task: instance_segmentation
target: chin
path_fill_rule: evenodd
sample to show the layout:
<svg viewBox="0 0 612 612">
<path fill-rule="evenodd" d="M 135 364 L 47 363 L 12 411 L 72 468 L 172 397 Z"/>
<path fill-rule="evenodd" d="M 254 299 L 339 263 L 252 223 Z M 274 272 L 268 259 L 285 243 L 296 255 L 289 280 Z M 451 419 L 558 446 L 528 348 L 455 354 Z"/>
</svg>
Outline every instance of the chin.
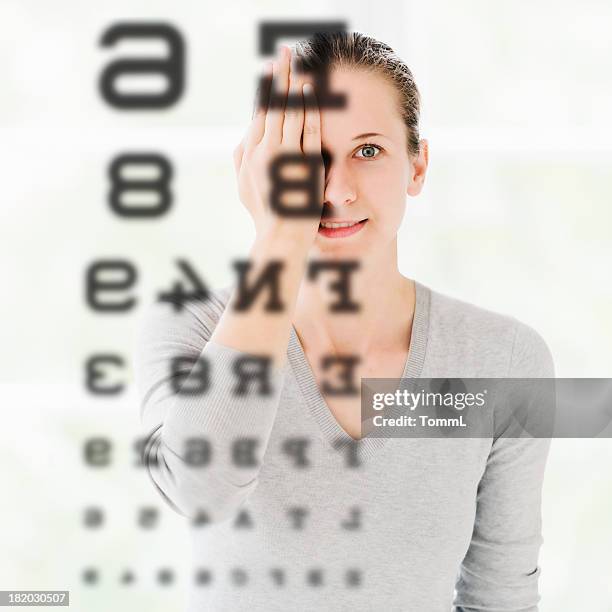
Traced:
<svg viewBox="0 0 612 612">
<path fill-rule="evenodd" d="M 324 254 L 328 258 L 334 258 L 346 260 L 353 259 L 362 259 L 369 249 L 366 241 L 361 242 L 357 240 L 350 242 L 352 243 L 345 242 L 341 239 L 331 240 L 326 240 L 318 235 L 313 244 L 312 250 Z"/>
</svg>

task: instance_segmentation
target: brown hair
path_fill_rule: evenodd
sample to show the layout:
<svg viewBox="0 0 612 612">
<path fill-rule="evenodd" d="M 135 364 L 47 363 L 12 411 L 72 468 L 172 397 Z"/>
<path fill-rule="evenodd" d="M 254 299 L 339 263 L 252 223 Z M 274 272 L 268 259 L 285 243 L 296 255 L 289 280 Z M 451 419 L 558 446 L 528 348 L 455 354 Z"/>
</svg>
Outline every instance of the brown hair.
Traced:
<svg viewBox="0 0 612 612">
<path fill-rule="evenodd" d="M 308 39 L 296 42 L 295 49 L 304 70 L 309 71 L 331 70 L 335 67 L 355 68 L 377 73 L 386 78 L 396 89 L 399 95 L 399 111 L 407 129 L 407 146 L 409 154 L 416 156 L 420 151 L 419 140 L 420 95 L 411 71 L 391 47 L 369 36 L 358 32 L 337 31 L 316 33 Z"/>
</svg>

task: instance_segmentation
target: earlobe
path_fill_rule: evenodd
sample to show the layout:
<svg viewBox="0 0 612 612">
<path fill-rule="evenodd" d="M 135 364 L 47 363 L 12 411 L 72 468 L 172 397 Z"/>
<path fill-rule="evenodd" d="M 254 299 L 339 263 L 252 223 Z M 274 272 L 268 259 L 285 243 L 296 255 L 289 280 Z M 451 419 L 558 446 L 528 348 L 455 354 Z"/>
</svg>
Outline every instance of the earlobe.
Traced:
<svg viewBox="0 0 612 612">
<path fill-rule="evenodd" d="M 415 196 L 419 194 L 421 190 L 422 186 L 422 181 L 415 173 L 415 176 L 409 185 L 407 190 L 407 194 L 411 196 Z"/>
</svg>

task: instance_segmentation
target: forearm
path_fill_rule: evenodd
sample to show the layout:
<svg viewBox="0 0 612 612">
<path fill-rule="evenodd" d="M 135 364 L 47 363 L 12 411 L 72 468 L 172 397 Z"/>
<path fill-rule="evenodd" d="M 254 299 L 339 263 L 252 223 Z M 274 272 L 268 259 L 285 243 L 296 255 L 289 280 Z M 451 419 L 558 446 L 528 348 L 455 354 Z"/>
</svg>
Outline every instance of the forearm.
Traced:
<svg viewBox="0 0 612 612">
<path fill-rule="evenodd" d="M 279 298 L 283 309 L 279 311 L 269 311 L 265 309 L 269 292 L 264 290 L 246 311 L 235 311 L 234 307 L 238 296 L 238 290 L 234 289 L 227 306 L 209 341 L 224 345 L 246 353 L 269 356 L 275 368 L 282 369 L 286 362 L 286 353 L 289 340 L 292 321 L 300 285 L 306 269 L 308 245 L 296 235 L 292 236 L 286 233 L 271 232 L 255 240 L 249 255 L 251 267 L 246 276 L 248 286 L 256 282 L 267 266 L 276 261 L 280 261 L 282 266 L 279 272 Z"/>
</svg>

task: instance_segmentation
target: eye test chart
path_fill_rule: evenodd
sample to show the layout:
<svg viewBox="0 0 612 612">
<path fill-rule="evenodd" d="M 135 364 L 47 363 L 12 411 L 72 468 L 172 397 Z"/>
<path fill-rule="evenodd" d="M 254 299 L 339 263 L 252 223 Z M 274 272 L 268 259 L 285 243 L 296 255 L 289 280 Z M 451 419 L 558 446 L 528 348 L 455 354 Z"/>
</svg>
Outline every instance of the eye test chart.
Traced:
<svg viewBox="0 0 612 612">
<path fill-rule="evenodd" d="M 340 27 L 364 32 L 392 44 L 413 71 L 423 99 L 421 134 L 429 140 L 431 156 L 427 187 L 419 198 L 411 198 L 399 238 L 402 271 L 446 292 L 516 316 L 541 330 L 555 352 L 558 376 L 609 377 L 612 290 L 607 271 L 612 260 L 609 166 L 612 160 L 611 81 L 605 47 L 612 19 L 603 4 L 490 8 L 476 2 L 387 2 L 383 11 L 365 2 L 230 2 L 224 3 L 110 2 L 100 5 L 6 0 L 0 8 L 0 68 L 4 84 L 0 105 L 0 153 L 2 157 L 2 291 L 0 394 L 4 424 L 0 434 L 1 477 L 0 591 L 27 592 L 52 593 L 45 603 L 80 610 L 183 610 L 188 588 L 205 589 L 218 581 L 243 594 L 253 574 L 249 568 L 193 566 L 190 536 L 207 525 L 174 512 L 154 488 L 143 463 L 146 438 L 141 423 L 132 360 L 138 325 L 149 304 L 160 298 L 178 302 L 236 281 L 235 261 L 245 260 L 254 236 L 252 222 L 238 198 L 232 153 L 248 126 L 261 70 L 280 44 L 292 44 L 313 28 Z M 612 609 L 612 592 L 604 579 L 611 566 L 607 554 L 612 535 L 607 509 L 612 509 L 608 470 L 612 456 L 605 440 L 556 440 L 548 463 L 543 506 L 544 536 L 541 610 L 576 609 L 586 600 L 594 611 Z M 324 565 L 299 578 L 280 566 L 268 577 L 271 586 L 300 579 L 307 590 L 328 579 Z M 368 526 L 368 513 L 357 505 L 344 507 L 338 528 L 350 534 Z M 287 530 L 308 522 L 307 513 L 295 508 L 285 519 Z M 189 453 L 195 465 L 206 463 L 208 448 L 194 441 Z M 342 581 L 348 590 L 360 582 L 348 559 Z M 547 294 L 530 303 L 528 294 L 544 285 Z M 285 456 L 297 465 L 302 452 L 294 446 Z M 578 493 L 571 500 L 563 496 L 569 482 Z M 34 599 L 24 598 L 18 606 L 35 610 Z"/>
</svg>

